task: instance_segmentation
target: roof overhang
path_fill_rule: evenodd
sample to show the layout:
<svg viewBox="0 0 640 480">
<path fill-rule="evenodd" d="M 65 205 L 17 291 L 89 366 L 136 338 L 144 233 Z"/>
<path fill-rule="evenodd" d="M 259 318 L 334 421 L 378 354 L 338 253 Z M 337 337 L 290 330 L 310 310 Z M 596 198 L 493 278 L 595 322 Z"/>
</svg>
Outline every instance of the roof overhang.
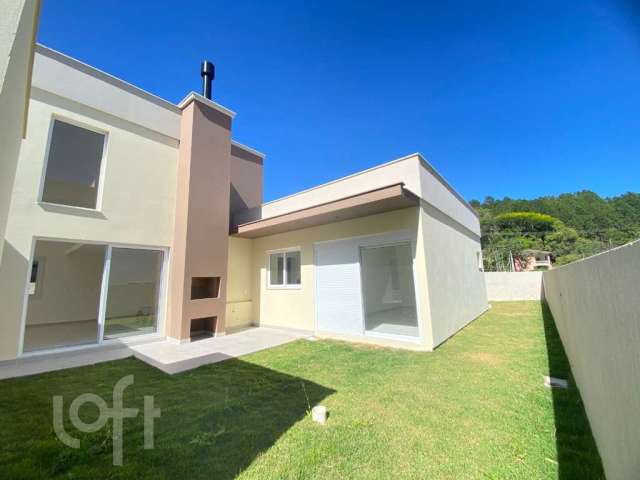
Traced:
<svg viewBox="0 0 640 480">
<path fill-rule="evenodd" d="M 402 182 L 329 202 L 268 218 L 241 224 L 236 227 L 235 236 L 246 238 L 254 238 L 286 232 L 356 218 L 419 205 L 419 198 L 409 191 L 405 189 Z"/>
</svg>

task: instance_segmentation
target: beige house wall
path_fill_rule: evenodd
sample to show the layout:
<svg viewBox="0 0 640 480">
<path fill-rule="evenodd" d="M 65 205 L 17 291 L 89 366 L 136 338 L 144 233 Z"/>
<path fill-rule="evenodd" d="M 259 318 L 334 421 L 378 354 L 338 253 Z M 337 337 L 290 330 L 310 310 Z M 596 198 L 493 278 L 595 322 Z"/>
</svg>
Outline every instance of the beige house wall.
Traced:
<svg viewBox="0 0 640 480">
<path fill-rule="evenodd" d="M 0 262 L 2 262 L 5 233 L 9 211 L 13 183 L 28 110 L 28 101 L 35 37 L 38 23 L 39 1 L 33 0 L 2 0 L 0 12 Z"/>
<path fill-rule="evenodd" d="M 255 324 L 311 331 L 315 331 L 316 320 L 315 299 L 315 285 L 314 244 L 317 242 L 384 233 L 408 229 L 417 232 L 416 257 L 414 261 L 416 268 L 416 281 L 419 294 L 418 303 L 419 315 L 423 324 L 423 332 L 431 330 L 426 324 L 429 319 L 426 300 L 427 292 L 425 265 L 419 223 L 419 209 L 414 207 L 345 221 L 259 238 L 253 240 L 253 267 L 252 271 L 253 293 L 252 320 Z M 267 287 L 267 264 L 269 251 L 296 247 L 301 250 L 301 288 L 273 289 Z M 401 344 L 393 341 L 376 340 L 376 343 Z M 423 338 L 421 349 L 427 349 L 428 342 Z M 363 337 L 356 337 L 356 341 L 363 341 Z"/>
<path fill-rule="evenodd" d="M 226 330 L 227 332 L 251 325 L 253 323 L 252 300 L 252 291 L 253 283 L 252 279 L 253 269 L 253 240 L 233 237 L 229 237 L 229 242 L 228 265 L 227 273 L 228 277 L 226 308 Z"/>
<path fill-rule="evenodd" d="M 7 226 L 5 251 L 0 268 L 0 304 L 3 308 L 0 324 L 0 360 L 16 358 L 21 336 L 25 288 L 32 248 L 32 237 L 75 240 L 82 242 L 110 243 L 143 246 L 168 247 L 172 245 L 178 151 L 176 140 L 80 104 L 35 88 L 32 89 L 27 136 L 22 145 L 12 193 L 12 202 Z M 104 168 L 101 211 L 92 211 L 71 207 L 38 204 L 38 195 L 43 173 L 50 126 L 53 116 L 106 132 L 108 136 Z"/>
<path fill-rule="evenodd" d="M 598 449 L 602 458 L 606 475 L 609 480 L 636 479 L 640 471 L 640 458 L 638 454 L 640 442 L 640 343 L 640 296 L 638 290 L 640 283 L 640 241 L 564 266 L 543 273 L 545 298 L 551 310 L 586 410 Z"/>
</svg>

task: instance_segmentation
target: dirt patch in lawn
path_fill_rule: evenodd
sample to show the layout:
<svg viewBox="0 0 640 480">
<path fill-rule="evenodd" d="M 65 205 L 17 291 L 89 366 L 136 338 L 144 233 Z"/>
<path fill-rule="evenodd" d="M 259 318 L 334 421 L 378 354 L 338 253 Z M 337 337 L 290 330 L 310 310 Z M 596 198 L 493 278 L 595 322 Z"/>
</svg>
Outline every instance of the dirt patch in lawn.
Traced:
<svg viewBox="0 0 640 480">
<path fill-rule="evenodd" d="M 500 355 L 488 352 L 470 352 L 466 355 L 474 361 L 486 365 L 495 367 L 504 364 L 504 359 Z"/>
</svg>

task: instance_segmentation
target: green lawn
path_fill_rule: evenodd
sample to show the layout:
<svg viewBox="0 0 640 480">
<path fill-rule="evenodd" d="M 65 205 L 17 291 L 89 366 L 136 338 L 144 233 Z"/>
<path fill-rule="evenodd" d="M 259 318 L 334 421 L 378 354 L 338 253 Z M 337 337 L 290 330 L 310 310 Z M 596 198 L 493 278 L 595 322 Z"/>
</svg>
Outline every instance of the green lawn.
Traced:
<svg viewBox="0 0 640 480">
<path fill-rule="evenodd" d="M 603 479 L 602 469 L 577 390 L 570 377 L 570 390 L 549 390 L 543 386 L 543 376 L 551 371 L 558 376 L 571 376 L 551 319 L 535 302 L 495 303 L 493 309 L 432 353 L 415 353 L 326 341 L 311 342 L 303 340 L 239 359 L 234 359 L 170 377 L 133 358 L 104 364 L 0 382 L 0 478 L 141 479 L 319 478 L 524 479 Z M 67 423 L 67 431 L 81 438 L 81 449 L 65 448 L 55 437 L 52 426 L 52 395 L 64 395 L 66 407 L 76 395 L 90 391 L 104 397 L 111 406 L 112 386 L 126 374 L 134 374 L 136 383 L 125 391 L 125 406 L 142 408 L 144 395 L 153 395 L 163 414 L 156 422 L 155 450 L 143 450 L 143 417 L 125 420 L 124 467 L 112 467 L 110 431 L 80 435 Z M 325 404 L 331 413 L 326 426 L 313 424 L 307 409 L 317 403 Z M 97 414 L 89 406 L 79 412 L 87 422 Z"/>
</svg>

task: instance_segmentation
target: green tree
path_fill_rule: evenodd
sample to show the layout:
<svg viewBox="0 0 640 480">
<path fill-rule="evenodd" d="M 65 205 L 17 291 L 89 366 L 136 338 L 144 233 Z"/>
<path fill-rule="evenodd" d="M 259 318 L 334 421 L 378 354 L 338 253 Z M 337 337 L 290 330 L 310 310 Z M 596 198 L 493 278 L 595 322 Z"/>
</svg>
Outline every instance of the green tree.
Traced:
<svg viewBox="0 0 640 480">
<path fill-rule="evenodd" d="M 507 197 L 500 199 L 487 196 L 482 203 L 475 201 L 473 206 L 480 215 L 483 251 L 487 268 L 495 267 L 489 262 L 500 263 L 500 258 L 508 256 L 510 251 L 516 254 L 526 249 L 538 249 L 551 251 L 555 257 L 557 264 L 564 264 L 640 238 L 640 194 L 630 192 L 613 198 L 603 198 L 590 191 L 583 191 L 574 193 L 543 197 L 531 200 L 512 199 Z"/>
</svg>

